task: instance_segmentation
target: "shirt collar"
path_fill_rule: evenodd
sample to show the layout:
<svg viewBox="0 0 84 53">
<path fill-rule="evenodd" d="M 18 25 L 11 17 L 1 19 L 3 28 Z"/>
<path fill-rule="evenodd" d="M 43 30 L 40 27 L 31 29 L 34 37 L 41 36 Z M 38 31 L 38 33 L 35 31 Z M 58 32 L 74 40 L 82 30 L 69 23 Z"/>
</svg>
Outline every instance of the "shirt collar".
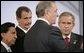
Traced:
<svg viewBox="0 0 84 53">
<path fill-rule="evenodd" d="M 41 20 L 45 21 L 49 26 L 50 24 L 46 19 L 42 18 L 38 18 L 37 20 Z"/>
<path fill-rule="evenodd" d="M 27 30 L 25 30 L 18 25 L 19 28 L 26 33 L 27 33 L 29 29 Z"/>
<path fill-rule="evenodd" d="M 71 33 L 67 36 L 70 40 Z M 66 37 L 64 34 L 63 36 L 64 40 Z"/>
<path fill-rule="evenodd" d="M 7 49 L 5 50 L 11 49 L 8 45 L 1 41 L 1 44 Z"/>
</svg>

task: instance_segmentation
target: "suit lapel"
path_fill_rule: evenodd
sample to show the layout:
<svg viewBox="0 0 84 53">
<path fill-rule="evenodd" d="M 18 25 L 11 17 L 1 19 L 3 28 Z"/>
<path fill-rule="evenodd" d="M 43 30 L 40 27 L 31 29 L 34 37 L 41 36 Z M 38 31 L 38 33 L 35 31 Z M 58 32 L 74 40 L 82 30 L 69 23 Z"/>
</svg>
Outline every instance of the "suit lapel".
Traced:
<svg viewBox="0 0 84 53">
<path fill-rule="evenodd" d="M 23 38 L 25 36 L 25 32 L 18 27 L 16 27 L 17 35 L 19 38 Z"/>
<path fill-rule="evenodd" d="M 75 39 L 75 35 L 74 37 L 73 33 L 71 33 L 70 42 L 69 47 L 71 47 L 72 46 Z"/>
<path fill-rule="evenodd" d="M 77 42 L 76 37 L 73 33 L 71 33 L 70 44 L 71 47 L 73 44 L 76 44 L 76 40 Z"/>
<path fill-rule="evenodd" d="M 1 52 L 7 52 L 6 48 L 1 44 Z"/>
<path fill-rule="evenodd" d="M 75 48 L 76 42 L 77 42 L 76 38 L 76 34 L 75 36 L 72 32 L 71 34 L 69 47 L 69 50 L 67 51 L 71 51 L 70 52 L 74 50 Z"/>
</svg>

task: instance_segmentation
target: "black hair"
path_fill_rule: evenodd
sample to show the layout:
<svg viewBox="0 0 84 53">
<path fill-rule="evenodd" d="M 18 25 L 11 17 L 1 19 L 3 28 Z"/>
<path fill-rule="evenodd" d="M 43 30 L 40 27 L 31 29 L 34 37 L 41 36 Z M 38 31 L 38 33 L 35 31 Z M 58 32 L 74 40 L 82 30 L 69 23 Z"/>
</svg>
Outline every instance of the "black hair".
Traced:
<svg viewBox="0 0 84 53">
<path fill-rule="evenodd" d="M 22 11 L 25 11 L 29 13 L 30 12 L 32 11 L 27 7 L 26 6 L 22 6 L 20 7 L 16 10 L 16 16 L 17 18 L 21 18 L 21 15 Z"/>
<path fill-rule="evenodd" d="M 9 28 L 11 27 L 15 27 L 15 24 L 10 22 L 7 22 L 1 25 L 1 33 L 5 33 L 8 32 Z M 1 39 L 2 41 L 2 37 L 1 35 Z"/>
</svg>

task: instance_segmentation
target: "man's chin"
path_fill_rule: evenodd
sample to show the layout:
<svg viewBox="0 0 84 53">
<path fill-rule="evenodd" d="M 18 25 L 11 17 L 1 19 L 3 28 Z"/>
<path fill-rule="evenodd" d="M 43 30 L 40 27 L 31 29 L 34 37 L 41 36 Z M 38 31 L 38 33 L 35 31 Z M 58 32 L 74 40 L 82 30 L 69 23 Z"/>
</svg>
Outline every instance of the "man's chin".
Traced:
<svg viewBox="0 0 84 53">
<path fill-rule="evenodd" d="M 29 26 L 24 27 L 27 29 L 31 27 Z"/>
<path fill-rule="evenodd" d="M 64 34 L 68 34 L 70 33 L 66 33 Z"/>
<path fill-rule="evenodd" d="M 13 41 L 10 45 L 11 46 L 15 44 Z"/>
<path fill-rule="evenodd" d="M 13 39 L 12 44 L 15 44 L 16 40 L 14 40 Z"/>
</svg>

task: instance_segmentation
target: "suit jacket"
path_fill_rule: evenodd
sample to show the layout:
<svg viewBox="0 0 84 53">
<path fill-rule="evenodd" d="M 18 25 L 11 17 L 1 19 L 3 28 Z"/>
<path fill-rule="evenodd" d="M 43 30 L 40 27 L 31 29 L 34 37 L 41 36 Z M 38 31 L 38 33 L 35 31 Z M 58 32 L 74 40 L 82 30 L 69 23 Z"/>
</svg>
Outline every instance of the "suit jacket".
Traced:
<svg viewBox="0 0 84 53">
<path fill-rule="evenodd" d="M 41 20 L 37 20 L 36 22 L 28 32 L 24 39 L 24 51 L 27 52 L 55 52 L 64 51 L 65 47 L 66 46 L 61 46 L 64 45 L 66 44 L 62 41 L 64 40 L 59 37 L 61 33 L 60 33 L 58 28 L 56 29 L 57 31 L 58 32 L 54 34 L 52 30 L 53 27 L 49 25 L 45 22 Z M 57 45 L 61 45 L 59 46 Z M 60 44 L 58 44 L 58 43 L 59 43 Z M 59 50 L 58 51 L 58 49 L 59 49 Z"/>
<path fill-rule="evenodd" d="M 80 49 L 80 46 L 83 40 L 83 37 L 81 35 L 78 35 L 78 34 L 71 32 L 70 43 L 69 43 L 69 48 L 67 48 L 65 42 L 64 38 L 62 37 L 62 33 L 57 30 L 56 31 L 57 27 L 54 27 L 52 28 L 52 32 L 51 32 L 53 34 L 53 36 L 51 35 L 52 38 L 51 38 L 51 40 L 49 41 L 54 42 L 52 43 L 53 46 L 54 44 L 58 46 L 58 49 L 55 49 L 56 51 L 61 51 L 61 52 L 83 52 L 83 50 L 82 49 Z M 60 34 L 59 38 L 57 40 L 53 40 L 53 39 L 56 39 L 55 37 L 57 37 L 57 34 Z M 65 49 L 64 50 L 62 49 L 62 50 L 60 50 L 60 47 Z M 55 42 L 60 41 L 58 43 Z M 54 49 L 54 47 L 56 48 L 55 46 L 54 47 L 52 47 Z M 63 44 L 61 45 L 61 44 Z M 63 46 L 65 46 L 63 47 Z M 61 39 L 61 40 L 60 40 Z M 64 43 L 63 42 L 64 42 Z M 60 44 L 59 44 L 60 43 Z M 63 50 L 63 51 L 62 50 Z"/>
<path fill-rule="evenodd" d="M 24 52 L 24 44 L 23 44 L 24 42 L 24 38 L 26 34 L 25 33 L 25 32 L 18 27 L 16 27 L 17 37 L 15 44 L 16 45 L 11 46 L 14 53 L 15 52 Z"/>
<path fill-rule="evenodd" d="M 1 52 L 7 52 L 6 48 L 1 44 Z"/>
<path fill-rule="evenodd" d="M 50 40 L 49 41 L 52 48 L 53 51 L 54 49 L 54 52 L 67 52 L 66 44 L 62 36 L 62 34 L 60 30 L 60 29 L 55 26 L 53 26 L 52 29 L 51 34 L 53 35 L 50 35 Z M 57 29 L 58 29 L 58 30 L 57 31 Z"/>
<path fill-rule="evenodd" d="M 70 42 L 68 50 L 70 52 L 82 52 L 82 49 L 81 51 L 80 46 L 83 40 L 83 37 L 82 36 L 72 32 L 71 35 Z"/>
</svg>

